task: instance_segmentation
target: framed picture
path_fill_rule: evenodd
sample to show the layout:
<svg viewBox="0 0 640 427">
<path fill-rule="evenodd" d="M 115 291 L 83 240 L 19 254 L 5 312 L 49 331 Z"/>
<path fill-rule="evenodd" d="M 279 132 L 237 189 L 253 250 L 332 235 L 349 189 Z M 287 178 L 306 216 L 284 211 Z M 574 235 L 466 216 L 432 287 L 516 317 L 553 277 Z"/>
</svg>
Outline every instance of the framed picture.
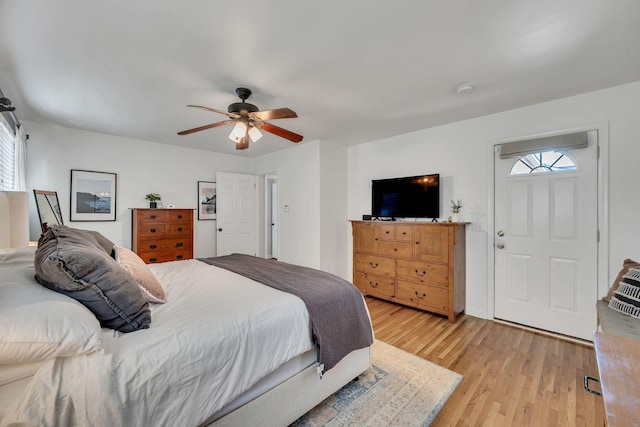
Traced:
<svg viewBox="0 0 640 427">
<path fill-rule="evenodd" d="M 216 220 L 216 182 L 198 181 L 198 220 Z"/>
<path fill-rule="evenodd" d="M 81 170 L 71 170 L 70 205 L 70 221 L 116 221 L 117 174 L 113 173 Z"/>
</svg>

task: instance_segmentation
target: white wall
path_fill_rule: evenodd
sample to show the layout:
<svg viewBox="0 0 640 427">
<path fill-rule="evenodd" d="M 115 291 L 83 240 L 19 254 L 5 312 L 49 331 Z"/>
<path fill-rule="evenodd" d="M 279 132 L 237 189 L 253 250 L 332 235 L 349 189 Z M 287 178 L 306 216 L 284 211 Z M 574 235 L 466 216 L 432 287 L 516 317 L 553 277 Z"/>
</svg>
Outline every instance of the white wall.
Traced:
<svg viewBox="0 0 640 427">
<path fill-rule="evenodd" d="M 287 262 L 320 269 L 320 160 L 320 141 L 313 141 L 256 158 L 255 174 L 264 174 L 275 173 L 278 178 L 279 251 L 278 259 Z M 285 205 L 289 206 L 288 212 L 283 209 Z"/>
<path fill-rule="evenodd" d="M 349 186 L 348 193 L 348 216 L 353 220 L 370 213 L 371 179 L 416 175 L 427 173 L 440 173 L 445 195 L 441 212 L 442 217 L 448 216 L 449 199 L 458 198 L 464 200 L 463 219 L 475 223 L 467 228 L 467 313 L 482 317 L 493 314 L 488 312 L 487 226 L 489 207 L 489 146 L 500 140 L 606 122 L 609 123 L 609 235 L 610 256 L 608 278 L 613 281 L 625 257 L 640 259 L 640 221 L 637 213 L 640 209 L 640 198 L 636 197 L 640 174 L 637 162 L 640 157 L 640 81 L 630 84 L 437 127 L 352 147 L 348 151 Z"/>
<path fill-rule="evenodd" d="M 23 121 L 29 137 L 27 148 L 27 190 L 37 189 L 57 191 L 65 224 L 80 228 L 97 230 L 119 245 L 131 247 L 131 216 L 129 207 L 149 207 L 143 196 L 148 193 L 155 192 L 161 194 L 164 205 L 173 204 L 180 208 L 197 208 L 197 180 L 215 181 L 217 171 L 248 173 L 253 171 L 253 160 L 238 156 L 226 155 L 205 151 L 97 133 L 83 131 L 33 122 Z M 70 222 L 69 193 L 71 169 L 79 169 L 117 173 L 117 218 L 115 222 Z M 215 221 L 198 221 L 196 214 L 194 222 L 194 255 L 198 257 L 215 256 Z M 37 240 L 40 233 L 34 198 L 30 195 L 30 227 L 32 240 Z"/>
<path fill-rule="evenodd" d="M 351 275 L 348 271 L 348 263 L 347 238 L 351 231 L 347 218 L 347 147 L 324 141 L 320 141 L 320 148 L 320 269 L 340 276 L 351 281 Z"/>
</svg>

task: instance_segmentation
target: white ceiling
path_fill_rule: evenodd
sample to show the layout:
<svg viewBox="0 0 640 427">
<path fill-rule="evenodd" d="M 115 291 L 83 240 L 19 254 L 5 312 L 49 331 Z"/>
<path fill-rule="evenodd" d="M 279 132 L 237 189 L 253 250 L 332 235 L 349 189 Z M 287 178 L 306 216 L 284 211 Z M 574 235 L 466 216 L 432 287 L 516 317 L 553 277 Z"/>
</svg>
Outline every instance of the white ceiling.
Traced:
<svg viewBox="0 0 640 427">
<path fill-rule="evenodd" d="M 169 0 L 0 0 L 0 87 L 13 102 L 19 119 L 49 122 L 68 127 L 226 153 L 254 156 L 289 147 L 293 143 L 269 134 L 243 152 L 234 150 L 234 145 L 227 137 L 231 127 L 217 128 L 179 137 L 176 132 L 225 119 L 223 115 L 185 107 L 191 103 L 226 110 L 227 105 L 238 100 L 233 91 L 239 86 L 249 87 L 255 94 L 248 100 L 262 109 L 289 107 L 300 117 L 272 122 L 305 136 L 304 142 L 323 138 L 346 146 L 634 81 L 640 80 L 640 2 L 636 0 L 347 0 L 257 0 L 253 1 Z M 477 87 L 471 95 L 456 95 L 455 86 L 468 81 Z"/>
</svg>

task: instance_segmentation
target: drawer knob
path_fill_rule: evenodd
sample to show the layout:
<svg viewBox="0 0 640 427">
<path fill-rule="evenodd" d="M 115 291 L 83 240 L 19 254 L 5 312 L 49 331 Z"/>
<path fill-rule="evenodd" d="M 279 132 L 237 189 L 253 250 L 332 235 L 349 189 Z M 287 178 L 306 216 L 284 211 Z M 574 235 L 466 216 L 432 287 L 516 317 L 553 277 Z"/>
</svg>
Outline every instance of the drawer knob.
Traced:
<svg viewBox="0 0 640 427">
<path fill-rule="evenodd" d="M 154 258 L 150 258 L 149 261 L 152 262 L 157 262 L 157 258 L 153 257 Z"/>
<path fill-rule="evenodd" d="M 156 219 L 157 218 L 156 215 L 152 215 L 151 214 L 150 219 Z"/>
<path fill-rule="evenodd" d="M 389 233 L 388 229 L 387 231 L 385 231 L 386 234 L 390 234 Z"/>
<path fill-rule="evenodd" d="M 378 282 L 374 283 L 371 281 L 369 281 L 370 286 L 374 288 L 378 287 L 379 284 L 377 283 Z"/>
<path fill-rule="evenodd" d="M 182 219 L 183 217 L 183 215 L 178 215 L 178 219 Z"/>
<path fill-rule="evenodd" d="M 376 262 L 374 266 L 374 263 L 370 262 L 369 261 L 369 265 L 373 268 L 377 268 L 379 264 L 377 263 Z"/>
<path fill-rule="evenodd" d="M 156 231 L 156 229 L 155 228 L 151 228 L 150 231 L 151 233 L 155 233 Z"/>
<path fill-rule="evenodd" d="M 422 299 L 426 298 L 426 293 L 422 293 L 422 295 L 421 295 L 416 291 L 414 291 L 416 296 L 418 299 Z"/>
<path fill-rule="evenodd" d="M 182 232 L 183 230 L 183 228 L 182 227 L 178 227 L 177 230 L 178 232 Z"/>
<path fill-rule="evenodd" d="M 176 245 L 176 247 L 182 247 L 184 246 L 183 242 L 177 242 Z"/>
<path fill-rule="evenodd" d="M 183 255 L 177 255 L 176 258 L 179 259 L 183 259 Z"/>
<path fill-rule="evenodd" d="M 418 244 L 421 242 L 417 241 L 415 243 L 416 245 L 420 245 Z"/>
<path fill-rule="evenodd" d="M 397 252 L 399 250 L 397 248 L 393 248 L 394 252 Z"/>
<path fill-rule="evenodd" d="M 149 245 L 149 248 L 152 249 L 156 249 L 157 247 L 157 245 L 156 244 L 153 244 Z"/>
<path fill-rule="evenodd" d="M 405 230 L 404 232 L 403 230 L 402 235 L 406 235 L 407 234 Z"/>
<path fill-rule="evenodd" d="M 419 277 L 421 277 L 425 275 L 426 275 L 426 271 L 424 271 L 423 269 L 422 274 L 417 270 L 419 269 L 416 269 L 415 272 Z"/>
<path fill-rule="evenodd" d="M 378 238 L 374 238 L 374 241 L 378 241 L 379 239 Z"/>
</svg>

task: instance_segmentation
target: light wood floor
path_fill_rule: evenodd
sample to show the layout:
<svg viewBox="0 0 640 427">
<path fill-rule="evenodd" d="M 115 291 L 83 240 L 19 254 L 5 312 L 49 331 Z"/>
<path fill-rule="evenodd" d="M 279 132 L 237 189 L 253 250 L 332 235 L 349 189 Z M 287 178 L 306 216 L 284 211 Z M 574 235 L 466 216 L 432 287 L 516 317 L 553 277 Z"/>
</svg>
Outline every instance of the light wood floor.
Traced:
<svg viewBox="0 0 640 427">
<path fill-rule="evenodd" d="M 451 325 L 446 318 L 373 298 L 367 297 L 376 338 L 461 374 L 464 378 L 431 426 L 604 426 L 604 410 L 601 397 L 590 394 L 583 387 L 584 375 L 599 376 L 593 348 L 467 315 L 458 316 L 457 322 Z"/>
</svg>

